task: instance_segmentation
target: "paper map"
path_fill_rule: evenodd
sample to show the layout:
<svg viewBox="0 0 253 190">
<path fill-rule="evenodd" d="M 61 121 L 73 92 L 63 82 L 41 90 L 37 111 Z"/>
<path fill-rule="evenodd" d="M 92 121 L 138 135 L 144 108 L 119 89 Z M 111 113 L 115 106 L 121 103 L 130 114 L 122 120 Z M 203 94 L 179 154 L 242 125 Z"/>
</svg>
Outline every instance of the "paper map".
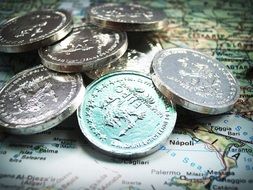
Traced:
<svg viewBox="0 0 253 190">
<path fill-rule="evenodd" d="M 35 190 L 40 189 L 44 190 L 65 189 L 81 190 L 92 189 L 96 190 L 109 189 L 148 189 L 152 190 L 159 189 L 202 189 L 221 190 L 252 189 L 253 183 L 253 59 L 253 11 L 253 2 L 249 0 L 221 1 L 217 0 L 211 1 L 184 0 L 170 1 L 158 0 L 160 1 L 138 1 L 138 3 L 160 9 L 166 12 L 169 22 L 169 26 L 165 31 L 152 34 L 159 42 L 163 48 L 178 47 L 185 47 L 195 49 L 214 57 L 226 65 L 239 81 L 241 89 L 241 96 L 234 110 L 230 113 L 217 116 L 206 116 L 187 112 L 183 109 L 178 109 L 178 120 L 176 126 L 166 144 L 162 144 L 159 151 L 141 159 L 125 160 L 107 156 L 99 152 L 89 144 L 79 129 L 75 114 L 55 128 L 36 135 L 24 136 L 15 136 L 0 132 L 0 189 L 25 190 Z M 1 22 L 9 18 L 42 8 L 63 8 L 71 11 L 75 19 L 75 24 L 80 24 L 84 17 L 88 6 L 103 1 L 49 1 L 45 0 L 23 1 L 6 1 L 0 1 L 0 18 Z M 39 62 L 36 52 L 29 54 L 0 54 L 0 86 L 16 73 Z M 130 2 L 128 1 L 116 1 L 120 2 Z"/>
</svg>

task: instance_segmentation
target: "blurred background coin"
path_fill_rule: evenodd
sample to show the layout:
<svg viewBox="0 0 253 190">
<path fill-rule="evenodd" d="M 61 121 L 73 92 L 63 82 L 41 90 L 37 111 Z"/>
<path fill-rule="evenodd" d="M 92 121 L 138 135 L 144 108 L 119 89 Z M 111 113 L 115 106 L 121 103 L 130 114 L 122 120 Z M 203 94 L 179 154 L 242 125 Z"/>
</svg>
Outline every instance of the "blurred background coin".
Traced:
<svg viewBox="0 0 253 190">
<path fill-rule="evenodd" d="M 158 41 L 154 36 L 153 32 L 129 32 L 127 33 L 128 39 L 128 48 L 124 55 L 113 63 L 105 65 L 105 67 L 97 68 L 93 70 L 85 72 L 85 73 L 88 77 L 92 79 L 96 79 L 108 73 L 125 70 L 129 70 L 142 72 L 148 74 L 150 73 L 150 67 L 155 54 L 162 50 L 162 47 Z"/>
<path fill-rule="evenodd" d="M 91 7 L 88 13 L 88 18 L 90 22 L 101 27 L 111 28 L 114 29 L 126 31 L 150 31 L 163 29 L 167 26 L 167 22 L 165 13 L 161 10 L 151 9 L 151 8 L 136 4 L 119 4 L 107 3 L 109 4 L 104 4 Z"/>
<path fill-rule="evenodd" d="M 177 104 L 182 106 L 190 110 L 206 114 L 217 114 L 226 112 L 233 108 L 234 104 L 239 99 L 240 89 L 237 81 L 224 65 L 218 61 L 202 53 L 193 50 L 181 48 L 164 49 L 157 54 L 156 54 L 153 60 L 152 65 L 153 72 L 152 79 L 159 90 L 166 96 Z"/>
<path fill-rule="evenodd" d="M 30 51 L 39 48 L 43 46 L 48 45 L 61 39 L 67 35 L 72 29 L 73 21 L 70 13 L 64 10 L 43 10 L 31 12 L 19 17 L 14 18 L 4 23 L 0 27 L 0 51 L 5 52 L 17 53 L 22 52 Z"/>
<path fill-rule="evenodd" d="M 80 74 L 63 74 L 48 70 L 48 69 L 41 65 L 23 71 L 17 74 L 4 85 L 0 91 L 0 127 L 4 128 L 7 131 L 14 134 L 32 134 L 41 132 L 53 127 L 61 122 L 75 111 L 81 102 L 84 92 L 83 80 Z"/>
<path fill-rule="evenodd" d="M 95 69 L 101 67 L 114 61 L 120 58 L 125 52 L 127 48 L 127 36 L 125 32 L 114 31 L 109 29 L 104 29 L 91 25 L 85 25 L 80 27 L 74 28 L 70 35 L 69 35 L 61 41 L 47 47 L 45 47 L 39 50 L 39 54 L 41 58 L 43 64 L 50 69 L 60 72 L 64 72 L 68 73 L 73 72 L 78 72 Z"/>
<path fill-rule="evenodd" d="M 176 120 L 177 114 L 173 106 L 160 92 L 156 90 L 150 78 L 140 73 L 129 71 L 122 71 L 109 74 L 102 77 L 92 83 L 88 86 L 82 103 L 79 107 L 77 112 L 78 116 L 78 121 L 82 132 L 89 141 L 104 152 L 114 156 L 125 157 L 137 157 L 144 156 L 158 150 L 161 144 L 165 142 L 173 130 Z"/>
</svg>

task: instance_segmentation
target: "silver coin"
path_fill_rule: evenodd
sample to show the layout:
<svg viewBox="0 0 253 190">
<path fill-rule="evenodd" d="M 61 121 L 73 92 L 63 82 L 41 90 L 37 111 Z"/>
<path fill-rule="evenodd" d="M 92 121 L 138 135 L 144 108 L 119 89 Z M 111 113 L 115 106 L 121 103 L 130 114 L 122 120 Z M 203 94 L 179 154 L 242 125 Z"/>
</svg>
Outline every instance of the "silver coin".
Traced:
<svg viewBox="0 0 253 190">
<path fill-rule="evenodd" d="M 166 49 L 161 51 L 154 57 L 152 65 L 153 72 L 152 79 L 159 90 L 166 96 L 171 99 L 176 103 L 190 110 L 206 114 L 217 114 L 227 112 L 232 108 L 239 97 L 240 89 L 237 81 L 224 65 L 216 60 L 204 54 L 193 50 L 181 48 L 174 48 L 170 49 Z"/>
<path fill-rule="evenodd" d="M 35 11 L 19 17 L 14 18 L 4 23 L 0 27 L 0 51 L 5 52 L 16 52 L 14 53 L 30 51 L 39 48 L 43 46 L 48 45 L 61 39 L 67 35 L 72 29 L 73 21 L 70 13 L 64 10 L 44 10 L 42 11 Z"/>
<path fill-rule="evenodd" d="M 146 32 L 130 33 L 130 32 L 126 35 L 128 35 L 128 48 L 124 55 L 116 61 L 111 63 L 112 64 L 105 65 L 105 67 L 97 68 L 94 70 L 88 71 L 84 73 L 91 79 L 96 79 L 106 74 L 117 71 L 128 70 L 137 71 L 142 72 L 148 74 L 150 73 L 150 67 L 155 54 L 162 50 L 162 46 L 160 44 L 154 37 L 152 33 Z M 138 44 L 136 44 L 136 41 L 138 41 Z"/>
<path fill-rule="evenodd" d="M 60 72 L 78 72 L 82 71 L 91 70 L 95 68 L 102 67 L 106 64 L 108 64 L 120 58 L 125 52 L 127 48 L 127 36 L 125 32 L 119 32 L 107 29 L 98 28 L 98 27 L 90 25 L 87 25 L 75 28 L 74 28 L 70 35 L 61 41 L 50 46 L 40 49 L 39 52 L 42 62 L 45 66 L 53 70 Z"/>
<path fill-rule="evenodd" d="M 83 133 L 88 139 L 92 143 L 101 150 L 109 154 L 121 157 L 135 157 L 144 156 L 158 150 L 160 144 L 165 142 L 172 131 L 175 124 L 177 114 L 171 102 L 166 101 L 165 97 L 156 90 L 150 78 L 140 73 L 127 71 L 123 71 L 121 72 L 117 72 L 106 75 L 95 81 L 88 86 L 82 103 L 77 110 L 79 124 Z"/>
<path fill-rule="evenodd" d="M 160 10 L 151 9 L 151 8 L 136 4 L 119 4 L 107 3 L 109 4 L 104 4 L 92 7 L 90 9 L 88 12 L 88 18 L 90 22 L 96 25 L 103 27 L 121 30 L 126 31 L 149 31 L 158 30 L 162 29 L 167 26 L 167 22 L 165 13 Z"/>
<path fill-rule="evenodd" d="M 48 129 L 60 123 L 74 112 L 81 102 L 84 92 L 83 80 L 80 74 L 62 74 L 48 70 L 48 69 L 41 65 L 21 72 L 16 75 L 9 81 L 3 87 L 0 91 L 0 127 L 4 128 L 7 131 L 14 134 L 34 134 Z"/>
</svg>

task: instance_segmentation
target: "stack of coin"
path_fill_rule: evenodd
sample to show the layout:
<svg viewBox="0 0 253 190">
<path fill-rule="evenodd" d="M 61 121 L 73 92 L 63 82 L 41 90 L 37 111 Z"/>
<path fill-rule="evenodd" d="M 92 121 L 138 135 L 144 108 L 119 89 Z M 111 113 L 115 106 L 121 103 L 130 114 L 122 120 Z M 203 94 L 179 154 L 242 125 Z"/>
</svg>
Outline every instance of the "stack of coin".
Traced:
<svg viewBox="0 0 253 190">
<path fill-rule="evenodd" d="M 120 31 L 127 32 L 129 42 L 129 46 L 125 54 L 115 62 L 84 72 L 90 77 L 96 80 L 88 86 L 81 105 L 78 110 L 78 119 L 81 130 L 87 139 L 100 150 L 111 155 L 130 158 L 142 156 L 149 154 L 157 150 L 161 144 L 165 142 L 173 130 L 176 120 L 177 113 L 172 102 L 166 100 L 159 91 L 157 91 L 149 75 L 151 62 L 155 54 L 162 49 L 158 42 L 153 42 L 149 36 L 151 32 L 163 29 L 167 25 L 165 13 L 139 5 L 129 4 L 103 4 L 97 6 L 91 7 L 88 12 L 88 19 L 90 23 L 102 28 L 112 29 L 116 31 Z"/>
<path fill-rule="evenodd" d="M 175 124 L 176 114 L 173 103 L 184 107 L 189 110 L 204 114 L 219 114 L 229 111 L 233 106 L 239 97 L 239 87 L 237 81 L 229 71 L 220 63 L 216 60 L 199 52 L 187 49 L 177 48 L 173 49 L 160 50 L 152 59 L 151 73 L 145 71 L 147 70 L 138 70 L 139 62 L 134 68 L 129 65 L 129 58 L 121 63 L 122 58 L 116 63 L 112 64 L 107 67 L 89 71 L 85 73 L 92 78 L 100 78 L 89 85 L 83 101 L 78 110 L 78 119 L 82 131 L 89 141 L 104 152 L 117 156 L 130 157 L 142 156 L 154 151 L 156 146 L 163 141 L 159 138 L 151 140 L 154 134 L 159 133 L 168 137 Z M 97 26 L 112 29 L 129 32 L 139 32 L 134 35 L 143 35 L 142 31 L 149 31 L 163 29 L 167 23 L 165 17 L 162 13 L 158 14 L 147 8 L 139 5 L 105 4 L 89 8 L 89 21 Z M 154 90 L 158 90 L 167 98 L 164 102 L 170 102 L 170 110 L 174 111 L 163 114 L 163 108 L 153 108 L 154 104 L 159 105 L 151 95 L 145 95 L 147 91 L 154 94 Z M 132 71 L 124 72 L 117 72 L 103 76 L 103 75 L 112 71 L 118 71 L 121 70 L 137 70 L 146 73 L 145 77 L 150 74 L 153 82 L 143 82 L 143 73 L 141 79 L 135 79 L 137 74 Z M 164 132 L 156 122 L 157 120 L 160 125 L 166 116 L 168 123 L 164 124 Z M 150 118 L 150 110 L 160 110 L 158 118 L 154 113 Z M 139 87 L 138 82 L 146 84 L 152 89 L 143 86 Z M 150 135 L 144 136 L 151 131 Z M 139 132 L 141 126 L 143 131 Z M 147 68 L 151 65 L 147 63 Z M 127 54 L 131 49 L 129 47 Z"/>
<path fill-rule="evenodd" d="M 16 75 L 5 84 L 0 91 L 0 125 L 7 131 L 14 134 L 31 134 L 38 133 L 53 127 L 60 123 L 74 112 L 81 102 L 81 99 L 84 93 L 83 77 L 79 74 L 65 75 L 48 70 L 43 65 L 39 65 L 21 72 Z M 73 20 L 71 14 L 64 10 L 42 10 L 31 12 L 22 16 L 14 18 L 2 24 L 0 28 L 0 51 L 7 53 L 16 53 L 33 51 L 56 42 L 62 39 L 72 31 L 73 25 Z"/>
<path fill-rule="evenodd" d="M 13 77 L 0 91 L 0 125 L 10 133 L 19 134 L 32 134 L 46 130 L 60 123 L 77 109 L 77 118 L 82 132 L 89 141 L 100 150 L 108 154 L 121 157 L 135 157 L 144 156 L 156 151 L 161 143 L 165 142 L 172 131 L 176 122 L 177 114 L 175 108 L 175 103 L 192 111 L 207 114 L 220 114 L 228 111 L 233 107 L 239 96 L 239 89 L 237 81 L 232 75 L 222 64 L 208 56 L 194 50 L 178 48 L 162 50 L 158 42 L 150 42 L 149 36 L 152 35 L 152 31 L 159 31 L 167 26 L 166 15 L 161 11 L 157 11 L 140 5 L 128 4 L 103 4 L 89 8 L 87 21 L 90 22 L 73 28 L 71 16 L 68 12 L 61 10 L 50 10 L 33 12 L 21 17 L 10 20 L 3 24 L 0 29 L 0 51 L 9 52 L 22 52 L 37 49 L 43 65 L 26 70 Z M 81 71 L 94 80 L 87 88 L 85 93 Z"/>
<path fill-rule="evenodd" d="M 86 71 L 85 72 L 86 75 L 93 79 L 95 79 L 113 71 L 127 70 L 131 70 L 143 72 L 149 74 L 150 70 L 150 66 L 155 53 L 162 49 L 160 44 L 152 39 L 152 32 L 161 30 L 165 28 L 168 24 L 165 13 L 162 11 L 136 4 L 128 4 L 110 3 L 102 4 L 95 6 L 89 8 L 88 12 L 88 16 L 87 20 L 92 24 L 98 27 L 112 29 L 116 31 L 120 31 L 127 32 L 128 39 L 130 47 L 128 47 L 127 51 L 124 56 L 119 59 L 115 62 L 109 64 L 105 64 L 92 70 Z M 150 46 L 151 42 L 153 47 L 144 47 L 146 46 Z M 145 55 L 143 56 L 143 52 Z"/>
</svg>

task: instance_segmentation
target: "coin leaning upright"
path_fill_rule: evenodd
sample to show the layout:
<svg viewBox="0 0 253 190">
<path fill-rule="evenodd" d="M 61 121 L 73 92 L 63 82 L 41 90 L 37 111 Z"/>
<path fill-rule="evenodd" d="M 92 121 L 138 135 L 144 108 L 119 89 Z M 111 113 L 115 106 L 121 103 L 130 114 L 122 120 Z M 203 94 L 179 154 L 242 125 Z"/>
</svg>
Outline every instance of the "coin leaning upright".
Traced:
<svg viewBox="0 0 253 190">
<path fill-rule="evenodd" d="M 41 48 L 39 52 L 42 62 L 45 66 L 55 71 L 68 73 L 73 72 L 78 72 L 90 70 L 102 67 L 120 58 L 125 52 L 127 48 L 127 36 L 125 32 L 115 31 L 108 29 L 104 29 L 91 25 L 85 25 L 78 27 L 74 28 L 72 32 L 67 37 L 60 41 L 47 47 Z"/>
<path fill-rule="evenodd" d="M 0 91 L 0 127 L 13 134 L 32 134 L 41 132 L 53 127 L 61 122 L 75 111 L 81 102 L 84 92 L 83 80 L 80 74 L 63 74 L 48 70 L 48 69 L 41 65 L 23 71 L 15 76 L 6 83 Z"/>
<path fill-rule="evenodd" d="M 82 103 L 77 110 L 79 124 L 82 132 L 89 141 L 105 153 L 120 157 L 138 157 L 147 155 L 159 149 L 160 144 L 165 142 L 172 131 L 176 121 L 177 114 L 171 102 L 166 101 L 166 98 L 156 90 L 150 78 L 140 73 L 127 71 L 108 74 L 95 81 L 88 86 Z"/>
<path fill-rule="evenodd" d="M 29 51 L 40 48 L 40 47 L 48 45 L 61 39 L 67 35 L 72 29 L 73 21 L 70 13 L 64 10 L 43 10 L 39 11 L 36 11 L 28 13 L 25 15 L 11 19 L 4 23 L 0 27 L 0 51 L 5 52 L 16 53 Z"/>
<path fill-rule="evenodd" d="M 144 6 L 136 4 L 124 4 L 108 3 L 91 7 L 88 13 L 88 17 L 90 22 L 101 27 L 110 28 L 125 31 L 149 31 L 158 30 L 162 29 L 166 27 L 168 23 L 167 22 L 165 13 L 161 10 L 157 10 Z"/>
<path fill-rule="evenodd" d="M 218 114 L 226 112 L 233 108 L 234 104 L 239 99 L 240 89 L 237 81 L 224 65 L 218 61 L 202 53 L 193 50 L 181 48 L 172 48 L 160 51 L 154 58 L 152 64 L 152 80 L 160 91 L 166 96 L 171 99 L 177 104 L 192 111 L 207 114 Z"/>
</svg>

